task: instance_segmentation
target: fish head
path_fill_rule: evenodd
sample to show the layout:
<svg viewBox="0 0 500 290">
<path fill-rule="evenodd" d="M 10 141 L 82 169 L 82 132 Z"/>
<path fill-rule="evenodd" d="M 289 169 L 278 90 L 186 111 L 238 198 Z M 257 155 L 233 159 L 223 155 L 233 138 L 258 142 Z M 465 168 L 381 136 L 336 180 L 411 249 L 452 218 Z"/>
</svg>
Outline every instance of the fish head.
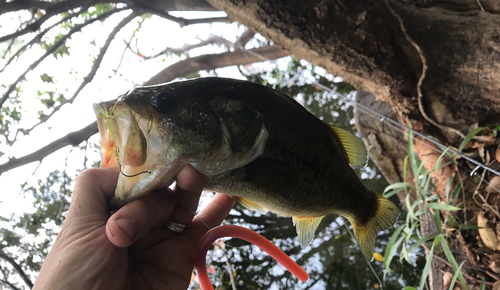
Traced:
<svg viewBox="0 0 500 290">
<path fill-rule="evenodd" d="M 138 198 L 160 185 L 170 185 L 179 171 L 189 163 L 201 173 L 209 177 L 247 164 L 259 157 L 263 152 L 268 135 L 262 115 L 241 101 L 224 96 L 191 82 L 181 82 L 163 85 L 136 88 L 113 101 L 99 103 L 94 105 L 101 139 L 102 156 L 101 167 L 120 166 L 120 172 L 115 195 L 110 202 L 110 207 L 116 208 Z"/>
</svg>

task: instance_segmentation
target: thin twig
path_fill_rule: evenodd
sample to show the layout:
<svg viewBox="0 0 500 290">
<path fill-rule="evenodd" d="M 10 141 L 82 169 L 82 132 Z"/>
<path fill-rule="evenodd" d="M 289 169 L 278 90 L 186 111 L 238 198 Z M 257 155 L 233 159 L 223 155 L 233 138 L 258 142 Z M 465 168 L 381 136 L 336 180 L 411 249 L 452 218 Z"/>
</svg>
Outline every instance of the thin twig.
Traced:
<svg viewBox="0 0 500 290">
<path fill-rule="evenodd" d="M 482 11 L 485 12 L 485 11 L 479 0 L 475 0 L 477 1 L 477 3 Z"/>
<path fill-rule="evenodd" d="M 0 282 L 5 284 L 11 288 L 15 290 L 20 290 L 22 289 L 18 288 L 14 285 L 8 281 L 6 280 L 0 279 Z"/>
<path fill-rule="evenodd" d="M 225 259 L 225 261 L 229 275 L 231 286 L 232 284 L 232 290 L 237 290 L 236 283 L 234 279 L 234 277 L 232 267 L 229 261 L 229 259 L 226 252 L 224 248 L 223 248 L 217 244 L 214 244 L 214 246 L 217 246 L 222 252 Z"/>
<path fill-rule="evenodd" d="M 61 102 L 58 106 L 54 107 L 51 113 L 41 118 L 40 117 L 40 121 L 28 129 L 18 129 L 17 133 L 18 132 L 23 132 L 24 135 L 27 135 L 34 129 L 38 126 L 44 123 L 49 119 L 57 112 L 58 112 L 63 105 L 73 103 L 76 98 L 86 85 L 90 83 L 93 79 L 112 41 L 118 32 L 127 24 L 134 18 L 142 12 L 138 11 L 135 11 L 123 19 L 113 30 L 109 35 L 105 43 L 101 49 L 99 54 L 93 63 L 91 70 L 83 80 L 83 81 L 78 88 L 74 93 L 72 97 Z M 13 141 L 15 141 L 17 134 L 16 132 L 16 136 Z"/>
<path fill-rule="evenodd" d="M 113 69 L 113 73 L 115 76 L 121 66 L 125 54 L 128 49 L 130 49 L 130 44 L 132 41 L 136 36 L 136 32 L 140 30 L 142 27 L 143 22 L 144 24 L 145 18 L 143 18 L 139 21 L 138 22 L 138 26 L 134 31 L 131 36 L 128 42 L 127 42 L 124 40 L 126 46 L 125 47 L 123 50 L 120 60 L 116 69 Z M 111 74 L 109 77 L 111 78 Z"/>
<path fill-rule="evenodd" d="M 249 41 L 254 37 L 255 33 L 255 32 L 248 28 L 238 37 L 234 44 L 234 48 L 237 49 L 243 49 L 248 42 Z"/>
<path fill-rule="evenodd" d="M 62 23 L 63 23 L 70 19 L 80 15 L 82 13 L 88 9 L 88 7 L 81 7 L 83 8 L 79 11 L 75 13 L 69 15 L 65 17 L 59 21 L 50 26 L 38 34 L 31 40 L 19 49 L 16 52 L 7 62 L 4 66 L 0 71 L 0 73 L 4 71 L 7 66 L 15 59 L 13 58 L 19 57 L 26 49 L 27 48 L 31 46 L 35 43 L 40 42 L 41 39 L 48 31 Z"/>
<path fill-rule="evenodd" d="M 0 251 L 0 258 L 4 260 L 13 266 L 14 269 L 20 276 L 25 283 L 30 289 L 33 288 L 33 284 L 32 282 L 19 264 L 13 259 L 4 252 L 2 251 Z"/>
<path fill-rule="evenodd" d="M 73 28 L 65 35 L 58 41 L 47 50 L 44 55 L 43 55 L 29 66 L 24 72 L 20 74 L 16 81 L 10 85 L 8 89 L 5 93 L 0 101 L 0 109 L 11 94 L 14 90 L 17 84 L 25 78 L 26 74 L 32 70 L 42 62 L 45 58 L 51 54 L 69 38 L 73 34 L 77 32 L 83 28 L 97 21 L 105 18 L 115 13 L 129 9 L 130 8 L 119 8 L 104 13 L 92 19 L 87 21 L 83 24 L 77 25 Z"/>
<path fill-rule="evenodd" d="M 156 54 L 151 56 L 146 56 L 139 52 L 140 51 L 135 52 L 131 50 L 134 53 L 140 56 L 145 60 L 151 59 L 163 55 L 167 53 L 172 53 L 176 54 L 180 53 L 184 53 L 190 50 L 195 48 L 202 47 L 209 44 L 220 44 L 224 45 L 229 48 L 233 47 L 234 45 L 233 43 L 227 40 L 221 36 L 210 36 L 209 38 L 205 40 L 195 44 L 191 44 L 178 48 L 174 48 L 168 47 Z"/>
</svg>

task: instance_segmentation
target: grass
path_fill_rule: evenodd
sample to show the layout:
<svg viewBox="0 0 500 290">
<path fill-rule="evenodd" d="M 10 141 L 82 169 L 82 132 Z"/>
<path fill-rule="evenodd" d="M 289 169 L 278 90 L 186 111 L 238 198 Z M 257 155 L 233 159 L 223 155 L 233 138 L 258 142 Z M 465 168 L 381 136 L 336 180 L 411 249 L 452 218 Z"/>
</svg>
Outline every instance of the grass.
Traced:
<svg viewBox="0 0 500 290">
<path fill-rule="evenodd" d="M 420 161 L 413 151 L 413 136 L 409 131 L 408 136 L 408 154 L 404 161 L 404 181 L 390 185 L 385 190 L 383 195 L 387 198 L 404 190 L 405 198 L 404 203 L 408 212 L 404 224 L 395 230 L 390 239 L 386 248 L 383 264 L 386 270 L 384 274 L 384 281 L 389 270 L 391 262 L 398 254 L 400 262 L 404 260 L 410 264 L 414 264 L 410 257 L 420 246 L 425 246 L 428 250 L 426 263 L 422 272 L 418 289 L 423 290 L 428 277 L 432 262 L 433 255 L 437 252 L 444 253 L 455 274 L 448 288 L 452 290 L 457 280 L 461 283 L 463 289 L 467 289 L 466 281 L 461 271 L 464 262 L 458 264 L 447 243 L 447 234 L 443 227 L 452 215 L 442 215 L 443 211 L 460 211 L 463 204 L 455 205 L 462 189 L 462 181 L 460 180 L 451 193 L 454 176 L 451 176 L 446 185 L 445 193 L 446 199 L 443 204 L 438 202 L 439 195 L 433 194 L 435 190 L 431 176 L 431 173 L 456 162 L 456 157 L 445 148 L 436 163 L 434 170 L 430 172 L 424 168 L 425 161 Z M 425 215 L 434 217 L 436 231 L 425 236 L 420 233 L 422 220 Z M 467 135 L 458 149 L 460 153 L 467 144 L 482 128 L 478 128 Z M 407 181 L 408 170 L 412 171 L 414 178 L 413 182 Z M 404 290 L 416 290 L 417 288 L 408 285 Z M 479 289 L 485 289 L 484 278 Z M 424 244 L 432 241 L 430 248 Z M 413 191 L 416 198 L 411 201 Z M 442 223 L 443 216 L 446 216 Z M 444 160 L 452 160 L 447 162 Z"/>
</svg>

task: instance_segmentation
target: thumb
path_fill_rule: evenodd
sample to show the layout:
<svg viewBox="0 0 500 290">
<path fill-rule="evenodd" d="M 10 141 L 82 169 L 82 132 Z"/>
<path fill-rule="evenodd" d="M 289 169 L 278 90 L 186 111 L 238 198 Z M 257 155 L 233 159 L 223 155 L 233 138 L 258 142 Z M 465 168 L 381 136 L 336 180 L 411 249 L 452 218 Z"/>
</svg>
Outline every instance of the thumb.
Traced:
<svg viewBox="0 0 500 290">
<path fill-rule="evenodd" d="M 94 168 L 85 170 L 77 177 L 68 214 L 68 219 L 78 216 L 80 218 L 87 215 L 102 214 L 106 220 L 109 216 L 109 210 L 106 202 L 114 196 L 119 171 L 117 166 L 112 168 Z"/>
</svg>

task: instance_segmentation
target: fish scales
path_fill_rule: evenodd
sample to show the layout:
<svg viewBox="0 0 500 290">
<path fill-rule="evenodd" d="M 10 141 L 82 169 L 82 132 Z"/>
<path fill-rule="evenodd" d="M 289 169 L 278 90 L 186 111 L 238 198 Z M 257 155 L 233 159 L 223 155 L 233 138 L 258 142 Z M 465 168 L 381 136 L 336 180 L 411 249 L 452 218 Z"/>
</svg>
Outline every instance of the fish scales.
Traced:
<svg viewBox="0 0 500 290">
<path fill-rule="evenodd" d="M 95 105 L 103 147 L 107 143 L 117 144 L 117 163 L 131 173 L 146 170 L 151 173 L 131 178 L 120 176 L 117 192 L 112 202 L 119 206 L 141 196 L 162 182 L 170 183 L 183 165 L 190 164 L 207 177 L 206 189 L 228 194 L 247 207 L 262 212 L 271 211 L 281 215 L 293 217 L 302 247 L 310 243 L 321 220 L 326 214 L 335 213 L 345 216 L 352 224 L 363 254 L 369 258 L 375 242 L 376 232 L 392 225 L 397 217 L 399 211 L 390 201 L 366 188 L 348 164 L 361 165 L 367 160 L 363 143 L 352 134 L 324 123 L 287 95 L 262 85 L 230 79 L 216 78 L 201 78 L 193 80 L 156 86 L 136 88 L 114 101 Z M 115 117 L 114 128 L 109 129 L 109 123 L 99 119 L 103 111 L 108 112 L 115 107 L 128 113 Z M 147 144 L 132 141 L 136 139 L 149 140 Z M 119 132 L 119 138 L 110 136 L 110 132 Z M 141 128 L 139 132 L 128 128 Z M 140 154 L 148 156 L 138 158 Z"/>
</svg>

